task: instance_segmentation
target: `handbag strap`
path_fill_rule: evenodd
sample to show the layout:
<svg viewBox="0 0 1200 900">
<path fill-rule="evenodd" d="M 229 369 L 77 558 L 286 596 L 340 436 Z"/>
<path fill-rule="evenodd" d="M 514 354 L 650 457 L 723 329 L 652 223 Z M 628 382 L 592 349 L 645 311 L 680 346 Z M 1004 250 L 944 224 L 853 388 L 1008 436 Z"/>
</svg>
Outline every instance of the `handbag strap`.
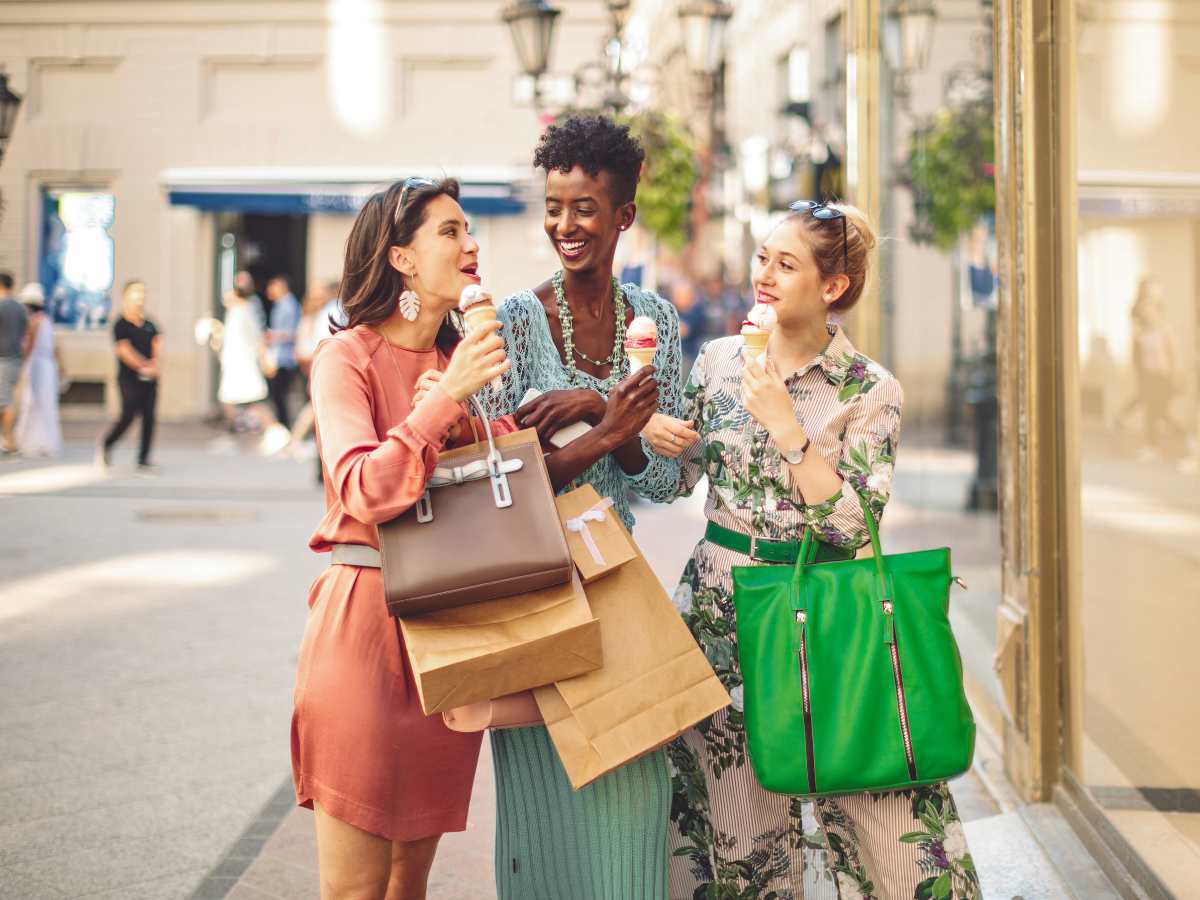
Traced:
<svg viewBox="0 0 1200 900">
<path fill-rule="evenodd" d="M 885 638 L 890 643 L 894 638 L 894 627 L 892 613 L 894 598 L 891 579 L 886 567 L 874 513 L 861 493 L 853 488 L 848 488 L 853 491 L 860 504 L 872 546 L 878 598 L 886 617 L 885 630 Z M 793 606 L 798 610 L 803 607 L 802 583 L 805 567 L 814 563 L 817 548 L 813 529 L 811 525 L 805 529 L 804 536 L 794 569 L 793 580 Z M 847 489 L 845 482 L 842 489 Z"/>
</svg>

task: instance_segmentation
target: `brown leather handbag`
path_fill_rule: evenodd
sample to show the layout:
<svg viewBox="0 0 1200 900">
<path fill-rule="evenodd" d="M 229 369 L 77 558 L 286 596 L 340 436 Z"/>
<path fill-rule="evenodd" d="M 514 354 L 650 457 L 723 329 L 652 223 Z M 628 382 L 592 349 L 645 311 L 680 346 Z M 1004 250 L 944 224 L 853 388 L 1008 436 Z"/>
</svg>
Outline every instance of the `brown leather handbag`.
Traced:
<svg viewBox="0 0 1200 900">
<path fill-rule="evenodd" d="M 570 581 L 572 561 L 555 505 L 553 492 L 536 431 L 530 429 L 495 438 L 481 406 L 471 398 L 487 439 L 443 454 L 418 504 L 397 518 L 378 526 L 383 581 L 389 614 L 403 617 L 540 590 Z"/>
</svg>

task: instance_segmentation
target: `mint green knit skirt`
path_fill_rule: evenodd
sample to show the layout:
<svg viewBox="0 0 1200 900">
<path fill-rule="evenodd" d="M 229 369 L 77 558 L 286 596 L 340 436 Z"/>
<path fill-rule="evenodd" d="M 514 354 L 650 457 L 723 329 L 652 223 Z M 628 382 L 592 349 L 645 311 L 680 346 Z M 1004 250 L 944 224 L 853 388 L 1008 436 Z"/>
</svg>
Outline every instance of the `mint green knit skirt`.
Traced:
<svg viewBox="0 0 1200 900">
<path fill-rule="evenodd" d="M 667 859 L 666 838 L 671 798 L 670 776 L 664 751 L 657 751 L 626 765 L 577 792 L 573 791 L 544 726 L 491 731 L 497 793 L 496 880 L 499 900 L 665 900 L 667 893 Z"/>
</svg>

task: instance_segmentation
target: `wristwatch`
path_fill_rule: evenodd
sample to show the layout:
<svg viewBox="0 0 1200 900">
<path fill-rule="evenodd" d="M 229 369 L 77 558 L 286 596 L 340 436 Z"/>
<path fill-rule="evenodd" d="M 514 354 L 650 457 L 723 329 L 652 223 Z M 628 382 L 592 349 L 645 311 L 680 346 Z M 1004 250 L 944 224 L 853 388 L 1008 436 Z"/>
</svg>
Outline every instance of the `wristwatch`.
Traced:
<svg viewBox="0 0 1200 900">
<path fill-rule="evenodd" d="M 797 465 L 802 462 L 812 440 L 806 437 L 804 444 L 801 447 L 792 449 L 780 449 L 781 458 L 789 464 L 793 465 Z"/>
</svg>

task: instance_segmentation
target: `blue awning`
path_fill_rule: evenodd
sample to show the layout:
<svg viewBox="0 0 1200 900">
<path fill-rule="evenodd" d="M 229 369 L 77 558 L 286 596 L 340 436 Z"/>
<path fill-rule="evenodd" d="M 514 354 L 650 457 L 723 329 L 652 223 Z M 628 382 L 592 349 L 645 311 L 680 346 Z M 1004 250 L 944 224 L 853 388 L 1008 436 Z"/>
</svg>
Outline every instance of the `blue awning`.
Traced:
<svg viewBox="0 0 1200 900">
<path fill-rule="evenodd" d="M 163 177 L 169 204 L 208 211 L 259 214 L 356 214 L 370 194 L 396 179 L 392 173 L 355 172 L 344 179 L 329 177 L 329 171 L 311 172 L 279 169 L 275 170 L 168 170 Z M 497 179 L 493 170 L 487 179 L 461 178 L 460 202 L 468 215 L 495 217 L 519 215 L 527 209 L 516 180 Z"/>
<path fill-rule="evenodd" d="M 365 196 L 352 193 L 343 194 L 294 192 L 248 192 L 179 190 L 167 193 L 172 206 L 187 206 L 203 210 L 258 214 L 280 214 L 357 213 L 365 201 Z M 514 196 L 477 196 L 464 190 L 459 199 L 466 214 L 478 216 L 512 216 L 523 213 L 526 205 Z"/>
</svg>

